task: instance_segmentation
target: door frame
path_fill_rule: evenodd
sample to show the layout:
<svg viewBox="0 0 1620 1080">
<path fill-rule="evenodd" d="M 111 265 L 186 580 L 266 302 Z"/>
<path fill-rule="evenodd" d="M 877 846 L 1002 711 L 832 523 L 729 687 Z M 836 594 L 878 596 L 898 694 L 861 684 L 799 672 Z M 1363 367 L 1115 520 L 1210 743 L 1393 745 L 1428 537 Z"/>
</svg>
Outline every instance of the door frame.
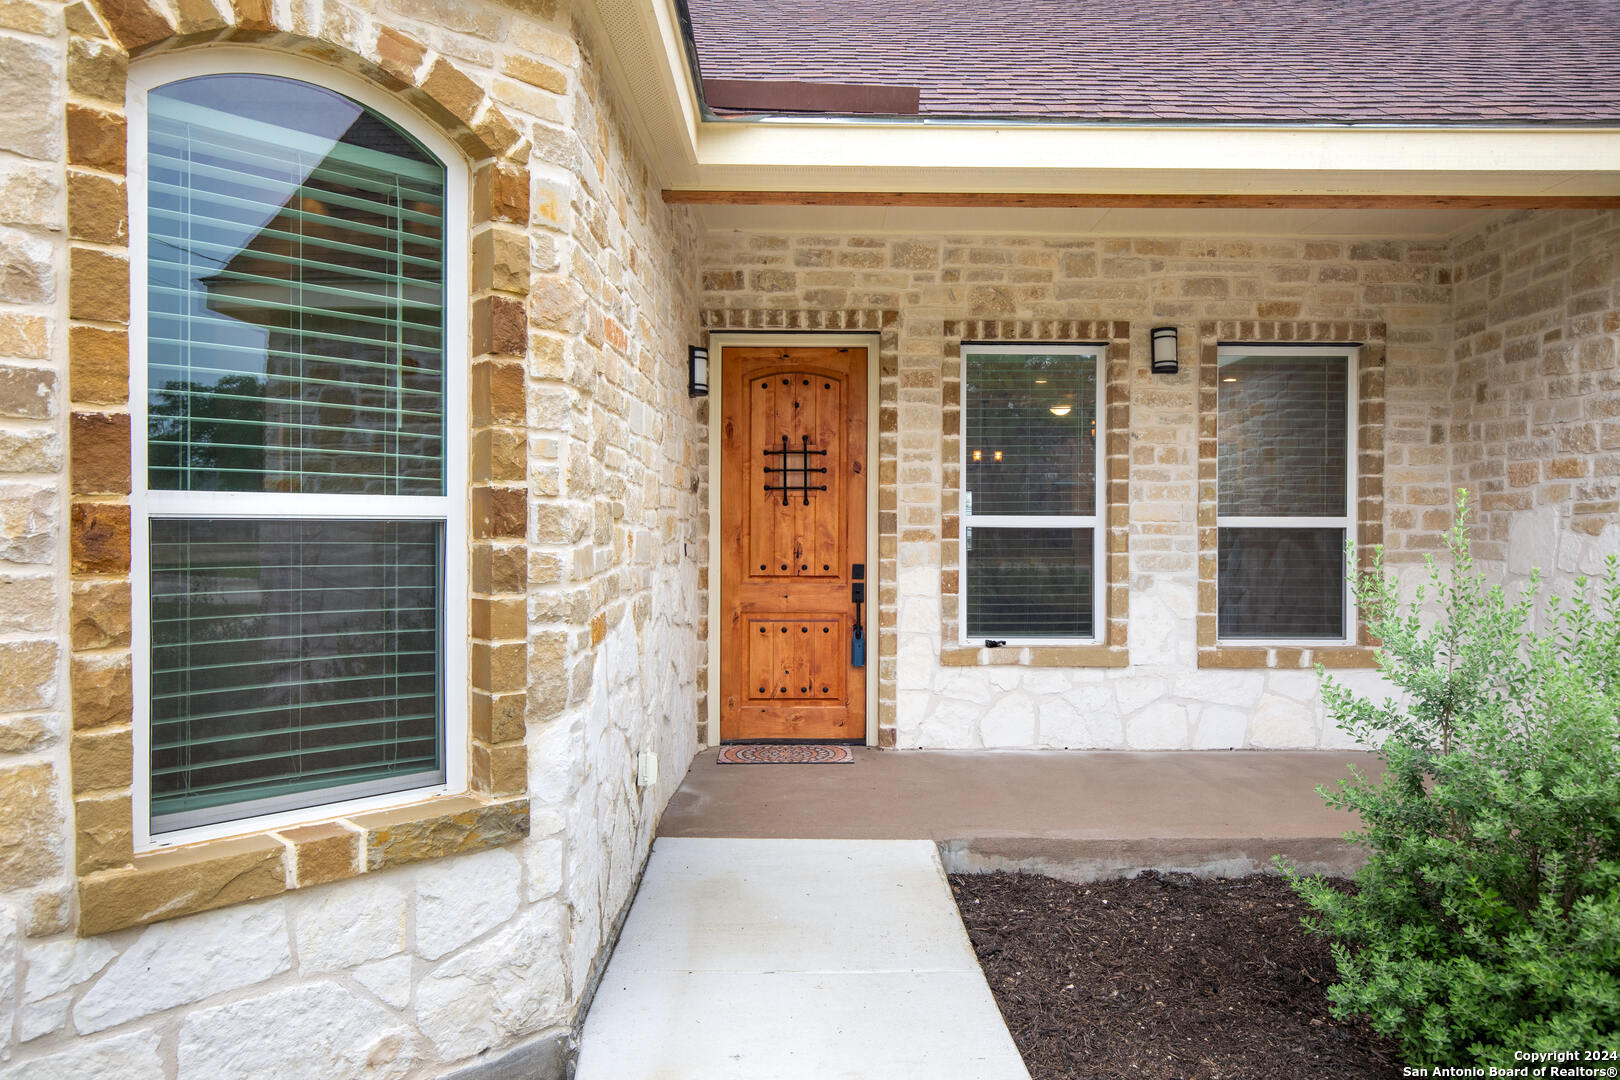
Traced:
<svg viewBox="0 0 1620 1080">
<path fill-rule="evenodd" d="M 879 399 L 879 333 L 837 333 L 780 331 L 748 332 L 731 331 L 710 333 L 709 409 L 708 514 L 708 686 L 704 746 L 719 744 L 720 702 L 721 551 L 720 547 L 722 474 L 720 461 L 723 376 L 727 348 L 788 347 L 863 347 L 867 349 L 866 589 L 867 665 L 865 727 L 866 746 L 877 746 L 879 673 L 881 666 L 878 632 L 880 594 L 878 516 L 880 478 L 878 426 L 874 407 Z"/>
</svg>

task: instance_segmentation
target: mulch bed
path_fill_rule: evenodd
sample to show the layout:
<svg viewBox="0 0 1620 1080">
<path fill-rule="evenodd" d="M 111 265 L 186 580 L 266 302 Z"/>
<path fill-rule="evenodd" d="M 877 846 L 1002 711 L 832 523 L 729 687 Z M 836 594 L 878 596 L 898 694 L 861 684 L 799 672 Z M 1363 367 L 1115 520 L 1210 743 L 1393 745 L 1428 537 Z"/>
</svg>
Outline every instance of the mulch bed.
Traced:
<svg viewBox="0 0 1620 1080">
<path fill-rule="evenodd" d="M 1402 1075 L 1395 1048 L 1362 1025 L 1339 1022 L 1330 1016 L 1324 991 L 1335 975 L 1327 945 L 1300 927 L 1306 908 L 1278 876 L 1217 880 L 1146 873 L 1135 879 L 1076 884 L 1031 875 L 999 874 L 950 876 L 951 884 L 978 958 L 1033 1080 L 1302 1080 L 1381 1080 Z"/>
</svg>

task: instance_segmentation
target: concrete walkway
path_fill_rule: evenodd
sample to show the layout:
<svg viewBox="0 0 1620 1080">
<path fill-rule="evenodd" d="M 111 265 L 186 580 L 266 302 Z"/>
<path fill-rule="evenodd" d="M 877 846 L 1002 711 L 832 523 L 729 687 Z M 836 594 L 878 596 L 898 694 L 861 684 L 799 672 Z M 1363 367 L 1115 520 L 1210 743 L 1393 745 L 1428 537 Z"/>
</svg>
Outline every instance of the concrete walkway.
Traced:
<svg viewBox="0 0 1620 1080">
<path fill-rule="evenodd" d="M 646 873 L 583 1029 L 577 1080 L 1028 1080 L 957 914 L 934 844 L 925 840 L 685 839 L 664 837 L 656 840 Z M 727 766 L 736 770 L 781 774 L 782 766 Z M 843 767 L 811 766 L 828 773 Z"/>
</svg>

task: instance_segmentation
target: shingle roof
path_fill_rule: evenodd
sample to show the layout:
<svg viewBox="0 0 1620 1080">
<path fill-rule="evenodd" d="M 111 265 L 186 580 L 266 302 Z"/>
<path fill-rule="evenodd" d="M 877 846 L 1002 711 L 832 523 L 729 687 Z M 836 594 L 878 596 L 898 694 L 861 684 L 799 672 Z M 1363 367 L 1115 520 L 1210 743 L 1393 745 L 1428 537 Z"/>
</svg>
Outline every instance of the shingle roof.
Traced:
<svg viewBox="0 0 1620 1080">
<path fill-rule="evenodd" d="M 1070 118 L 1104 121 L 1218 121 L 1484 124 L 1620 122 L 1620 0 L 687 0 L 702 77 L 917 86 L 922 116 Z"/>
</svg>

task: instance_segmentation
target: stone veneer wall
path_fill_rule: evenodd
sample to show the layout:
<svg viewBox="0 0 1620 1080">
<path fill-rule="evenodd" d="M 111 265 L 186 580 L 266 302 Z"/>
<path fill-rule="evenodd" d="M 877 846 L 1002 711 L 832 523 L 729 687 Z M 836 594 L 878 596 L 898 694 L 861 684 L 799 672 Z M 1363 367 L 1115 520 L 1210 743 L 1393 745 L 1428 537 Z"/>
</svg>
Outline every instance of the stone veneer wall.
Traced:
<svg viewBox="0 0 1620 1080">
<path fill-rule="evenodd" d="M 1574 576 L 1601 572 L 1606 556 L 1620 554 L 1620 212 L 1517 212 L 1459 240 L 1452 251 L 1455 300 L 1454 383 L 1447 423 L 1454 456 L 1453 483 L 1470 491 L 1474 507 L 1475 556 L 1496 576 L 1524 581 L 1533 567 L 1566 584 Z M 1450 516 L 1438 508 L 1422 513 L 1439 524 Z"/>
<path fill-rule="evenodd" d="M 0 1078 L 435 1075 L 485 1052 L 514 1050 L 536 1076 L 555 1070 L 650 843 L 651 832 L 692 751 L 701 656 L 696 554 L 706 549 L 698 477 L 702 414 L 685 396 L 685 345 L 697 340 L 695 230 L 688 213 L 667 209 L 612 104 L 587 37 L 560 0 L 432 2 L 196 0 L 59 4 L 24 0 L 0 6 L 0 808 Z M 474 171 L 473 289 L 472 794 L 446 807 L 251 838 L 241 851 L 130 860 L 128 777 L 128 544 L 119 524 L 128 483 L 123 77 L 145 53 L 220 41 L 297 53 L 397 92 L 465 149 Z M 663 779 L 645 791 L 634 784 L 635 752 L 657 751 Z M 85 883 L 142 878 L 156 891 L 91 895 Z"/>
<path fill-rule="evenodd" d="M 812 312 L 868 307 L 898 310 L 897 458 L 879 461 L 881 506 L 897 519 L 895 604 L 895 705 L 879 717 L 900 747 L 1332 747 L 1344 737 L 1324 722 L 1314 674 L 1292 655 L 1293 670 L 1199 670 L 1198 653 L 1200 326 L 1215 323 L 1254 327 L 1311 325 L 1310 338 L 1335 325 L 1384 334 L 1385 543 L 1395 563 L 1417 561 L 1438 542 L 1421 510 L 1448 503 L 1451 459 L 1444 423 L 1449 397 L 1450 248 L 1445 241 L 786 234 L 716 232 L 706 240 L 703 307 L 733 327 L 777 325 L 749 312 Z M 942 609 L 942 552 L 950 526 L 942 415 L 948 428 L 960 340 L 985 323 L 1029 326 L 1012 338 L 1049 339 L 1053 323 L 1129 324 L 1128 424 L 1128 667 L 1038 666 L 1015 655 L 989 658 L 989 666 L 957 666 Z M 1165 323 L 1180 329 L 1181 373 L 1154 377 L 1147 370 L 1149 328 Z M 1376 685 L 1371 671 L 1345 671 L 1347 682 Z"/>
</svg>

